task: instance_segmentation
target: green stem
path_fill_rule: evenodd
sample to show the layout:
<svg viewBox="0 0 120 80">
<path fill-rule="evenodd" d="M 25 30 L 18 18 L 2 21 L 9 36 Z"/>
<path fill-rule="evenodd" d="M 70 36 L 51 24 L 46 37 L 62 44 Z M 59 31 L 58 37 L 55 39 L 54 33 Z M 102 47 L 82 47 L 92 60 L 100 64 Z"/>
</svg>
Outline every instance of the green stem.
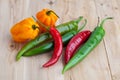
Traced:
<svg viewBox="0 0 120 80">
<path fill-rule="evenodd" d="M 33 16 L 31 17 L 43 27 L 47 29 L 49 32 L 49 26 L 44 25 L 43 23 L 38 20 Z"/>
<path fill-rule="evenodd" d="M 45 13 L 48 15 L 50 15 L 51 13 L 55 14 L 59 19 L 59 17 L 54 11 L 50 10 Z"/>
<path fill-rule="evenodd" d="M 76 20 L 74 21 L 78 24 L 83 18 L 83 16 L 81 16 Z"/>
<path fill-rule="evenodd" d="M 103 25 L 106 20 L 113 19 L 113 17 L 109 17 L 107 18 L 106 18 L 103 20 L 102 21 L 100 24 L 100 27 L 103 27 Z"/>
<path fill-rule="evenodd" d="M 32 29 L 35 30 L 37 27 L 39 30 L 39 27 L 35 25 L 32 25 Z"/>
<path fill-rule="evenodd" d="M 77 32 L 77 33 L 81 31 L 86 25 L 87 24 L 87 20 L 85 18 L 85 22 L 82 26 Z"/>
</svg>

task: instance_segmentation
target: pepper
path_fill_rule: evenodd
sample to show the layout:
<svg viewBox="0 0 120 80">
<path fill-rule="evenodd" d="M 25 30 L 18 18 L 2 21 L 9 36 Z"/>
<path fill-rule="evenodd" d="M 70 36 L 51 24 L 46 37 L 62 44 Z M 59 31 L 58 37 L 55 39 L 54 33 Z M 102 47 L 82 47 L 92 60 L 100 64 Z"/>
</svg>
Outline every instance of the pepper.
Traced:
<svg viewBox="0 0 120 80">
<path fill-rule="evenodd" d="M 53 49 L 53 46 L 54 44 L 52 40 L 51 42 L 49 42 L 34 48 L 30 50 L 23 54 L 23 56 L 31 56 L 39 54 L 46 52 L 47 52 Z M 81 28 L 77 31 L 73 30 L 63 35 L 62 38 L 63 45 L 66 46 L 70 39 L 76 34 L 80 31 L 81 31 Z M 85 27 L 87 23 L 86 19 L 85 18 L 85 22 L 81 27 L 84 28 Z"/>
<path fill-rule="evenodd" d="M 45 33 L 44 33 L 40 35 L 34 39 L 29 42 L 25 45 L 24 46 L 18 53 L 16 57 L 16 60 L 19 60 L 23 54 L 32 48 L 50 39 L 51 37 L 49 33 L 47 32 Z M 79 17 L 78 19 L 70 21 L 66 23 L 61 24 L 57 26 L 56 27 L 56 28 L 60 33 L 62 35 L 72 30 L 76 30 L 77 32 L 78 28 L 78 24 L 83 18 L 84 17 Z M 83 28 L 82 26 L 81 30 Z"/>
<path fill-rule="evenodd" d="M 14 40 L 15 41 L 20 43 L 29 41 L 30 40 L 37 38 L 35 37 L 42 31 L 39 31 L 39 26 L 34 20 L 32 17 L 29 17 L 15 24 L 10 30 L 12 37 Z"/>
<path fill-rule="evenodd" d="M 45 52 L 47 52 L 53 49 L 54 45 L 53 41 L 49 41 L 51 42 L 48 42 L 42 45 L 32 49 L 24 53 L 23 56 L 28 56 L 26 57 L 31 56 L 44 53 Z M 74 31 L 71 31 L 63 35 L 62 38 L 63 45 L 66 46 L 66 45 L 69 41 L 77 32 L 73 30 Z"/>
<path fill-rule="evenodd" d="M 50 27 L 50 30 L 49 31 L 54 41 L 54 49 L 52 57 L 48 62 L 43 65 L 43 67 L 48 67 L 56 63 L 60 57 L 62 53 L 63 44 L 62 43 L 62 39 L 60 33 L 58 32 L 59 31 L 54 28 L 54 27 Z"/>
<path fill-rule="evenodd" d="M 48 27 L 41 22 L 37 20 L 33 17 L 39 24 L 48 30 L 52 37 L 54 42 L 54 49 L 52 57 L 47 63 L 42 66 L 44 67 L 48 67 L 54 64 L 58 61 L 59 57 L 61 56 L 63 47 L 62 38 L 59 32 L 54 26 Z"/>
<path fill-rule="evenodd" d="M 68 62 L 74 54 L 77 49 L 84 43 L 86 42 L 89 37 L 91 33 L 91 31 L 88 30 L 80 32 L 73 37 L 69 42 L 66 48 L 65 53 L 65 64 L 69 63 Z"/>
<path fill-rule="evenodd" d="M 48 9 L 44 9 L 40 11 L 36 14 L 36 18 L 41 22 L 48 27 L 55 26 L 55 24 L 59 17 L 53 10 Z M 42 32 L 46 32 L 47 31 L 43 26 L 39 25 L 39 27 Z"/>
<path fill-rule="evenodd" d="M 111 17 L 107 17 L 109 18 L 105 18 L 100 24 L 100 25 L 97 26 L 92 33 L 90 37 L 87 41 L 75 54 L 70 60 L 68 63 L 68 65 L 67 63 L 63 69 L 62 73 L 63 73 L 77 64 L 85 58 L 96 46 L 100 43 L 103 38 L 105 34 L 105 32 L 103 28 L 103 25 L 106 20 L 111 19 L 113 18 Z"/>
</svg>

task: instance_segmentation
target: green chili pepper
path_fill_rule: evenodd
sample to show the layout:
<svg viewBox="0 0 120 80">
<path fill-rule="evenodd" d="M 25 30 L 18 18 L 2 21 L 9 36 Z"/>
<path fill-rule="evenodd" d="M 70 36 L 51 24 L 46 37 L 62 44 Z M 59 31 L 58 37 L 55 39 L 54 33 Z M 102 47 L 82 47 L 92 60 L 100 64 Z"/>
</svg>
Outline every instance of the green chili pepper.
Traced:
<svg viewBox="0 0 120 80">
<path fill-rule="evenodd" d="M 53 49 L 54 45 L 52 40 L 51 42 L 46 43 L 40 46 L 34 48 L 24 53 L 23 56 L 31 56 L 44 53 L 45 52 L 47 52 Z M 66 46 L 70 39 L 75 35 L 82 29 L 80 28 L 80 29 L 76 31 L 77 30 L 73 30 L 67 33 L 62 36 L 63 45 Z M 85 21 L 85 22 L 81 27 L 84 28 L 86 26 L 87 22 L 86 18 Z"/>
<path fill-rule="evenodd" d="M 19 60 L 23 54 L 29 50 L 30 49 L 44 42 L 45 41 L 49 40 L 51 37 L 49 33 L 45 33 L 40 35 L 39 36 L 25 45 L 18 53 L 16 57 L 16 60 Z M 73 30 L 78 30 L 78 24 L 83 18 L 84 17 L 79 17 L 78 19 L 70 21 L 70 22 L 65 23 L 61 24 L 56 27 L 58 31 L 59 31 L 61 35 L 65 34 L 65 33 L 70 31 Z"/>
<path fill-rule="evenodd" d="M 106 18 L 100 23 L 101 24 L 97 26 L 92 33 L 90 37 L 87 41 L 75 54 L 68 63 L 67 66 L 66 64 L 62 72 L 63 73 L 77 64 L 81 61 L 95 48 L 100 42 L 103 38 L 105 34 L 105 32 L 103 28 L 103 25 L 106 20 L 111 19 L 113 18 L 110 17 Z"/>
<path fill-rule="evenodd" d="M 23 56 L 31 56 L 44 53 L 45 52 L 47 52 L 53 49 L 54 45 L 54 42 L 52 41 L 50 42 L 48 42 L 38 47 L 32 49 L 23 54 Z M 69 41 L 77 32 L 73 30 L 74 31 L 71 31 L 67 33 L 62 36 L 62 40 L 64 45 L 65 46 Z"/>
</svg>

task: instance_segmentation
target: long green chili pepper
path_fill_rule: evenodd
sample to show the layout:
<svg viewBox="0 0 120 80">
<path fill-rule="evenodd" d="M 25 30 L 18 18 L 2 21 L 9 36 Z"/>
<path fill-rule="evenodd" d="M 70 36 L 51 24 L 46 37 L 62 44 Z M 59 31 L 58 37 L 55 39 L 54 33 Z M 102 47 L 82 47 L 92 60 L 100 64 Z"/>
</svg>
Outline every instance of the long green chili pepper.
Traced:
<svg viewBox="0 0 120 80">
<path fill-rule="evenodd" d="M 90 37 L 87 41 L 75 54 L 68 63 L 69 64 L 66 64 L 62 72 L 63 73 L 77 64 L 81 61 L 95 48 L 100 42 L 103 38 L 105 34 L 105 32 L 103 28 L 103 25 L 106 20 L 111 19 L 113 18 L 111 17 L 107 17 L 109 18 L 105 18 L 100 24 L 100 25 L 97 26 L 92 33 Z"/>
<path fill-rule="evenodd" d="M 44 33 L 38 36 L 38 37 L 31 41 L 26 44 L 18 53 L 16 57 L 16 60 L 19 60 L 23 54 L 32 48 L 50 39 L 51 38 L 50 34 L 46 32 L 47 33 Z M 82 16 L 78 18 L 78 19 L 70 21 L 71 22 L 64 23 L 57 26 L 56 27 L 58 31 L 59 31 L 61 35 L 65 34 L 65 33 L 70 31 L 73 30 L 78 30 L 78 23 L 84 18 Z M 81 30 L 83 28 L 82 26 Z"/>
<path fill-rule="evenodd" d="M 49 42 L 48 42 L 38 47 L 32 49 L 24 53 L 23 56 L 31 56 L 44 53 L 45 52 L 47 52 L 53 49 L 54 45 L 53 41 Z M 64 45 L 68 43 L 68 42 L 76 33 L 76 31 L 72 30 L 74 31 L 71 31 L 67 33 L 62 36 L 62 40 Z"/>
<path fill-rule="evenodd" d="M 51 42 L 49 42 L 34 48 L 24 53 L 23 56 L 31 56 L 44 53 L 45 52 L 47 52 L 53 49 L 54 44 L 52 40 Z M 82 29 L 80 28 L 78 31 L 74 30 L 71 31 L 63 35 L 62 38 L 63 45 L 66 46 L 70 39 L 75 35 Z M 84 28 L 86 26 L 87 22 L 86 18 L 85 21 L 85 22 L 81 27 Z"/>
<path fill-rule="evenodd" d="M 54 45 L 53 41 L 49 42 L 48 42 L 38 47 L 32 49 L 24 53 L 23 56 L 31 56 L 44 53 L 45 52 L 47 52 L 53 49 Z M 73 30 L 74 31 L 71 31 L 67 33 L 62 36 L 62 40 L 64 45 L 65 46 L 68 42 L 77 32 Z"/>
</svg>

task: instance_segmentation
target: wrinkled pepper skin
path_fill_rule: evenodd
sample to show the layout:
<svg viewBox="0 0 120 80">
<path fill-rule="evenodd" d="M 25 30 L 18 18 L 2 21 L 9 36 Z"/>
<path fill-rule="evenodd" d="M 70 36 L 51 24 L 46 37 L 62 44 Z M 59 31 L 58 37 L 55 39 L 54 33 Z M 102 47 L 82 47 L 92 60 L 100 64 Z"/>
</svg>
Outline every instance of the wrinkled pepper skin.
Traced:
<svg viewBox="0 0 120 80">
<path fill-rule="evenodd" d="M 47 33 L 44 33 L 40 35 L 31 41 L 26 44 L 18 53 L 16 57 L 17 62 L 25 52 L 38 45 L 50 39 L 51 37 L 51 35 L 50 34 L 46 32 Z M 62 35 L 72 30 L 76 30 L 77 32 L 78 28 L 78 24 L 83 18 L 84 17 L 79 17 L 78 19 L 70 21 L 71 22 L 64 23 L 57 26 L 56 27 L 56 28 L 60 33 Z"/>
<path fill-rule="evenodd" d="M 38 12 L 37 11 L 36 17 L 38 20 L 48 27 L 55 26 L 55 24 L 59 17 L 58 16 L 53 10 L 48 9 L 44 9 L 42 10 Z M 44 26 L 39 25 L 40 30 L 43 32 L 47 32 L 46 28 L 42 27 Z"/>
<path fill-rule="evenodd" d="M 21 43 L 26 42 L 30 40 L 35 39 L 37 35 L 38 35 L 40 31 L 39 30 L 39 26 L 34 20 L 32 17 L 28 17 L 30 18 L 27 18 L 15 24 L 10 30 L 12 37 L 13 38 L 15 42 L 17 42 Z"/>
<path fill-rule="evenodd" d="M 42 45 L 32 49 L 23 54 L 23 56 L 28 56 L 26 57 L 31 56 L 44 53 L 45 52 L 47 52 L 53 49 L 54 45 L 53 41 L 49 42 L 48 42 Z M 63 45 L 66 46 L 69 41 L 77 32 L 73 30 L 74 31 L 71 31 L 63 35 L 62 38 Z"/>
<path fill-rule="evenodd" d="M 87 41 L 75 54 L 70 60 L 68 63 L 68 65 L 67 63 L 63 69 L 62 73 L 63 73 L 69 69 L 75 66 L 76 65 L 86 57 L 96 46 L 100 43 L 103 38 L 105 34 L 105 32 L 103 28 L 103 24 L 106 20 L 111 19 L 113 18 L 109 17 L 107 18 L 106 18 L 102 21 L 100 25 L 95 28 L 90 37 Z"/>
</svg>

